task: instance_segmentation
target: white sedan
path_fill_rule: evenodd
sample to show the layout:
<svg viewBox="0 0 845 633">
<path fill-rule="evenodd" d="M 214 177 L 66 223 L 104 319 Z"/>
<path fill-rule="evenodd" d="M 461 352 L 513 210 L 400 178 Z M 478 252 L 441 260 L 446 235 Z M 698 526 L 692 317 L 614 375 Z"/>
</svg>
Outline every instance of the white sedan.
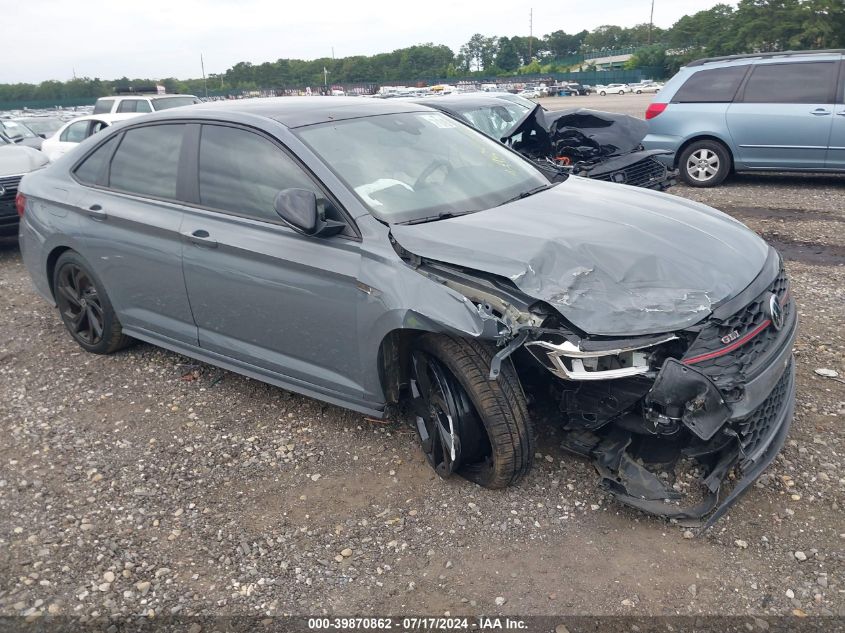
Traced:
<svg viewBox="0 0 845 633">
<path fill-rule="evenodd" d="M 633 92 L 632 88 L 626 84 L 615 83 L 604 86 L 597 86 L 596 91 L 600 96 L 604 96 L 608 94 L 617 94 L 621 95 Z"/>
<path fill-rule="evenodd" d="M 55 161 L 90 136 L 115 123 L 139 115 L 134 113 L 126 113 L 124 114 L 103 114 L 82 116 L 65 124 L 50 137 L 44 140 L 40 150 L 47 156 L 50 161 Z"/>
</svg>

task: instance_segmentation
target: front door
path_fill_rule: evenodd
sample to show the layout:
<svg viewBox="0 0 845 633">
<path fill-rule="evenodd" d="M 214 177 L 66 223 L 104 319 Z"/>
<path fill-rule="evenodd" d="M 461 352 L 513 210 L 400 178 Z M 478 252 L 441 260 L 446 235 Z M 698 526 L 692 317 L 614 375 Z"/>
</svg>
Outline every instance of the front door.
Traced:
<svg viewBox="0 0 845 633">
<path fill-rule="evenodd" d="M 829 169 L 845 171 L 845 62 L 841 62 L 841 67 L 839 85 L 837 89 L 837 95 L 833 119 L 826 166 Z"/>
<path fill-rule="evenodd" d="M 293 383 L 325 392 L 340 391 L 360 398 L 364 391 L 359 381 L 360 369 L 357 334 L 357 306 L 366 296 L 355 286 L 360 263 L 359 243 L 342 235 L 326 238 L 302 236 L 284 224 L 274 210 L 274 198 L 280 190 L 291 187 L 308 188 L 325 198 L 317 185 L 289 155 L 271 139 L 243 128 L 208 124 L 202 126 L 198 159 L 198 208 L 186 210 L 182 231 L 184 272 L 190 303 L 198 327 L 200 347 L 286 378 Z"/>
<path fill-rule="evenodd" d="M 727 125 L 738 151 L 737 161 L 748 169 L 824 169 L 834 112 L 834 87 L 837 80 L 839 62 L 832 60 L 815 62 L 765 63 L 756 64 L 735 102 L 730 105 L 727 112 Z"/>
</svg>

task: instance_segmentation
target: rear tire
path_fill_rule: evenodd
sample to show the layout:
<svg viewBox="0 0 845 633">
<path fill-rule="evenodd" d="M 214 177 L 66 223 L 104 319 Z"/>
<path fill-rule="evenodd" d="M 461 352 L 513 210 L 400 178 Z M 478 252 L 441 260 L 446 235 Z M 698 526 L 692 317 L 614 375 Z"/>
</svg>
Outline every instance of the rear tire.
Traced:
<svg viewBox="0 0 845 633">
<path fill-rule="evenodd" d="M 56 262 L 53 277 L 53 286 L 55 299 L 63 322 L 74 340 L 86 351 L 98 354 L 110 354 L 130 344 L 134 340 L 122 334 L 121 325 L 103 286 L 84 259 L 75 251 L 65 251 Z"/>
<path fill-rule="evenodd" d="M 504 362 L 497 380 L 488 379 L 492 359 L 496 352 L 494 346 L 478 341 L 433 334 L 426 334 L 419 338 L 412 353 L 411 364 L 412 377 L 411 385 L 414 398 L 417 429 L 427 458 L 438 474 L 445 477 L 455 472 L 485 488 L 502 488 L 515 483 L 531 469 L 534 453 L 534 432 L 524 395 L 514 367 L 509 360 Z"/>
<path fill-rule="evenodd" d="M 731 155 L 727 147 L 718 141 L 706 139 L 692 143 L 684 149 L 680 156 L 678 164 L 681 178 L 687 184 L 694 187 L 712 187 L 721 184 L 730 172 L 732 164 Z"/>
</svg>

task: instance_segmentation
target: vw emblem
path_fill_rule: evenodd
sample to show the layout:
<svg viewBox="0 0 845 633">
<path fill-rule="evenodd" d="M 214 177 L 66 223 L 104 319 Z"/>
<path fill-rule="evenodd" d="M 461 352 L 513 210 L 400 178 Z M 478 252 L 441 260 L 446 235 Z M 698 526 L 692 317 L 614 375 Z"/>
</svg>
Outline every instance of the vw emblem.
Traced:
<svg viewBox="0 0 845 633">
<path fill-rule="evenodd" d="M 0 197 L 2 197 L 6 192 L 6 190 L 4 186 L 2 185 L 0 185 Z"/>
<path fill-rule="evenodd" d="M 784 316 L 782 308 L 776 295 L 772 294 L 769 301 L 769 314 L 772 325 L 778 331 L 782 328 L 784 320 Z"/>
</svg>

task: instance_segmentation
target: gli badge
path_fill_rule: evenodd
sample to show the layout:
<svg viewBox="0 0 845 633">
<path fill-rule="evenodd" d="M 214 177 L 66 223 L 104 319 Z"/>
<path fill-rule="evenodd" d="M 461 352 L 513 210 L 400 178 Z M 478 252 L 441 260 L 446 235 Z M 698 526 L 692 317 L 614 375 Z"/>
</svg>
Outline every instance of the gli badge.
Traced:
<svg viewBox="0 0 845 633">
<path fill-rule="evenodd" d="M 784 313 L 777 296 L 773 294 L 770 297 L 768 304 L 768 310 L 771 323 L 775 330 L 780 331 L 784 322 Z"/>
<path fill-rule="evenodd" d="M 733 330 L 728 334 L 724 336 L 720 339 L 723 344 L 726 345 L 734 341 L 739 338 L 739 334 L 737 330 Z"/>
</svg>

